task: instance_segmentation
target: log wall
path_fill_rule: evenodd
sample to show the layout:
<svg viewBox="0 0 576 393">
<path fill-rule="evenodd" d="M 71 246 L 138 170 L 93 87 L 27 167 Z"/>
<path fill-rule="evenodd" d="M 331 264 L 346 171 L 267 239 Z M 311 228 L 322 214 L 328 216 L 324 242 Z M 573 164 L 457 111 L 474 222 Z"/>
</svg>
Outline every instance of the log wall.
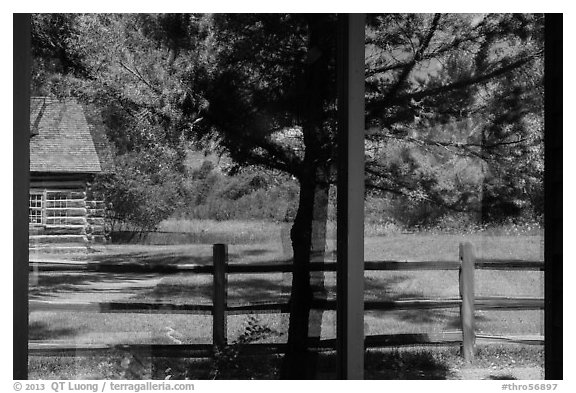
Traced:
<svg viewBox="0 0 576 393">
<path fill-rule="evenodd" d="M 103 201 L 101 196 L 94 192 L 90 186 L 87 187 L 86 206 L 87 212 L 86 216 L 87 224 L 87 230 L 90 241 L 97 243 L 105 243 L 109 229 L 107 228 L 106 215 L 106 209 L 105 202 Z"/>
<path fill-rule="evenodd" d="M 42 224 L 29 224 L 30 234 L 29 238 L 30 248 L 42 247 L 47 248 L 68 244 L 89 246 L 95 243 L 102 243 L 106 241 L 107 228 L 105 216 L 105 204 L 90 188 L 89 179 L 70 176 L 64 176 L 60 179 L 54 175 L 43 177 L 32 177 L 30 187 L 30 194 L 42 194 Z"/>
</svg>

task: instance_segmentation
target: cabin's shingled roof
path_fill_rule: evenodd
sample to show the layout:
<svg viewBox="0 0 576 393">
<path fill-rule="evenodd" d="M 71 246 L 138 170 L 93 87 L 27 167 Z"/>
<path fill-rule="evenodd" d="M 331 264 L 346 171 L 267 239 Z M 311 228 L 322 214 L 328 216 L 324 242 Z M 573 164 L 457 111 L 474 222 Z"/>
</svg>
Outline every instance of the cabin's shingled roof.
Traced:
<svg viewBox="0 0 576 393">
<path fill-rule="evenodd" d="M 87 121 L 83 107 L 74 100 L 67 100 L 61 101 L 55 98 L 41 97 L 33 97 L 31 101 L 30 114 L 30 172 L 84 173 L 100 173 L 103 169 L 91 132 L 91 128 Z"/>
</svg>

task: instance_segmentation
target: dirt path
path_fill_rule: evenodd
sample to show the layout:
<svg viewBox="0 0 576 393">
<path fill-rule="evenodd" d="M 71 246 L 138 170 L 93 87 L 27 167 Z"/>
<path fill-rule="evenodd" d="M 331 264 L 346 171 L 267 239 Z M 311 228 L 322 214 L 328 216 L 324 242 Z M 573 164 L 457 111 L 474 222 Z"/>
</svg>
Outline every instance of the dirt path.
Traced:
<svg viewBox="0 0 576 393">
<path fill-rule="evenodd" d="M 134 275 L 131 277 L 127 275 L 120 277 L 104 273 L 69 272 L 65 273 L 57 272 L 55 273 L 43 273 L 37 285 L 31 278 L 30 288 L 31 290 L 31 298 L 42 300 L 67 301 L 71 302 L 80 301 L 89 301 L 108 302 L 124 300 L 134 296 L 137 292 L 151 289 L 158 285 L 164 277 L 158 274 L 152 275 L 138 276 Z"/>
</svg>

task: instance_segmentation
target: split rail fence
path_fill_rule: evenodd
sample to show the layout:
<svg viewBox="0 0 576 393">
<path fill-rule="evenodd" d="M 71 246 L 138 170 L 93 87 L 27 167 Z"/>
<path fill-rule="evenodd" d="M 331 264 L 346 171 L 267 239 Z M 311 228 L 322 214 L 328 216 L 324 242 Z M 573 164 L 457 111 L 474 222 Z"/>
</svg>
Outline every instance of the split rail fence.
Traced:
<svg viewBox="0 0 576 393">
<path fill-rule="evenodd" d="M 46 341 L 29 341 L 29 355 L 77 355 L 118 349 L 165 357 L 201 357 L 210 356 L 216 348 L 227 345 L 227 316 L 235 314 L 264 314 L 289 312 L 289 302 L 263 302 L 228 305 L 227 280 L 229 274 L 292 272 L 292 263 L 242 264 L 227 264 L 227 245 L 216 243 L 213 247 L 213 265 L 186 264 L 182 265 L 115 264 L 99 263 L 30 263 L 30 269 L 37 272 L 52 271 L 76 271 L 118 273 L 154 273 L 171 274 L 182 273 L 209 274 L 213 276 L 213 289 L 212 304 L 177 304 L 149 302 L 73 302 L 30 300 L 29 311 L 66 311 L 108 313 L 156 313 L 211 314 L 213 322 L 212 344 L 134 344 L 126 345 L 94 344 L 78 345 Z M 463 242 L 460 246 L 460 261 L 426 261 L 410 262 L 388 261 L 366 261 L 364 267 L 365 271 L 388 271 L 459 270 L 459 298 L 403 300 L 365 301 L 365 311 L 460 308 L 461 330 L 451 332 L 424 334 L 371 335 L 365 337 L 365 348 L 405 346 L 410 345 L 460 345 L 465 360 L 473 360 L 476 342 L 505 342 L 532 345 L 544 345 L 543 336 L 496 336 L 475 334 L 474 310 L 544 310 L 544 299 L 533 297 L 479 297 L 474 295 L 474 269 L 521 271 L 544 271 L 544 262 L 539 261 L 482 259 L 475 259 L 473 245 Z M 260 353 L 283 351 L 284 343 L 255 343 L 247 346 L 247 352 Z M 336 339 L 319 340 L 311 340 L 311 350 L 335 349 Z M 336 310 L 336 300 L 313 299 L 312 309 Z M 336 262 L 311 263 L 311 271 L 335 272 Z"/>
</svg>

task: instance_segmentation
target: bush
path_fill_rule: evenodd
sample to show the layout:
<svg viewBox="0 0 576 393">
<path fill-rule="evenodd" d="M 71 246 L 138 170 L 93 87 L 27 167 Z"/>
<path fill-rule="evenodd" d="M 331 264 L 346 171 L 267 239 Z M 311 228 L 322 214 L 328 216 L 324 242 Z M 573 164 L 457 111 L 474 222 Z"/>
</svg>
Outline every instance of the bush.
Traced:
<svg viewBox="0 0 576 393">
<path fill-rule="evenodd" d="M 132 152 L 115 158 L 115 174 L 98 176 L 95 180 L 93 187 L 95 191 L 101 194 L 107 204 L 109 217 L 112 221 L 113 230 L 124 224 L 136 229 L 147 231 L 155 230 L 160 222 L 171 216 L 187 197 L 183 185 L 182 174 L 178 173 L 171 164 L 173 157 L 165 152 Z"/>
<path fill-rule="evenodd" d="M 283 174 L 257 169 L 247 168 L 235 176 L 228 176 L 224 174 L 207 164 L 202 164 L 201 168 L 192 173 L 192 180 L 186 183 L 186 189 L 189 196 L 188 202 L 178 210 L 177 215 L 182 218 L 199 219 L 230 220 L 251 220 L 290 221 L 295 217 L 298 201 L 298 187 L 295 181 Z"/>
<path fill-rule="evenodd" d="M 250 376 L 253 378 L 263 371 L 263 365 L 254 364 L 254 361 L 250 362 L 243 361 L 241 357 L 246 346 L 265 338 L 277 332 L 274 331 L 267 326 L 261 324 L 257 317 L 250 315 L 247 320 L 244 331 L 232 344 L 221 349 L 217 349 L 215 354 L 210 373 L 211 379 L 233 379 L 246 378 Z"/>
</svg>

